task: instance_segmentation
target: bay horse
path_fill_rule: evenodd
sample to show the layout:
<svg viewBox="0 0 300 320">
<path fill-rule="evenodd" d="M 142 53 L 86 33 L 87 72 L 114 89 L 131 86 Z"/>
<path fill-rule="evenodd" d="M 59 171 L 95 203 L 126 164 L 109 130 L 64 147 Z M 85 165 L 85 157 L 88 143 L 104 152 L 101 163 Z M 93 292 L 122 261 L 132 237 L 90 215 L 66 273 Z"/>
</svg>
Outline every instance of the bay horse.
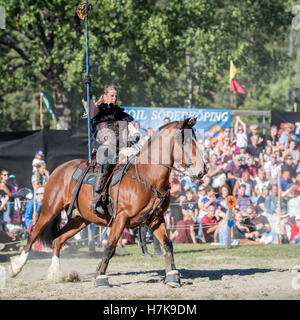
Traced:
<svg viewBox="0 0 300 320">
<path fill-rule="evenodd" d="M 107 213 L 98 215 L 90 211 L 89 206 L 92 200 L 92 185 L 82 184 L 74 205 L 77 215 L 69 215 L 67 224 L 60 229 L 53 230 L 51 237 L 52 250 L 52 261 L 47 274 L 47 280 L 59 280 L 60 268 L 59 256 L 61 247 L 67 240 L 92 223 L 102 226 L 111 226 L 107 245 L 95 273 L 95 286 L 109 286 L 106 271 L 110 260 L 115 252 L 118 241 L 122 234 L 125 227 L 131 228 L 143 224 L 149 227 L 160 242 L 163 248 L 165 260 L 165 283 L 172 287 L 180 287 L 180 276 L 175 267 L 172 242 L 168 238 L 164 217 L 170 201 L 169 187 L 169 176 L 172 169 L 176 170 L 193 178 L 201 178 L 205 175 L 206 170 L 201 151 L 197 143 L 193 129 L 196 119 L 188 118 L 182 121 L 171 122 L 161 127 L 144 145 L 136 156 L 136 162 L 131 164 L 126 174 L 122 178 L 118 188 L 118 184 L 109 188 L 108 192 L 115 206 L 113 218 Z M 41 212 L 25 247 L 18 256 L 12 256 L 8 274 L 13 277 L 20 273 L 28 258 L 29 252 L 35 240 L 39 238 L 47 225 L 53 224 L 60 215 L 69 205 L 77 183 L 72 179 L 72 175 L 79 165 L 87 160 L 81 159 L 75 159 L 62 164 L 52 172 L 45 186 L 44 197 Z M 178 163 L 181 167 L 175 167 Z"/>
</svg>

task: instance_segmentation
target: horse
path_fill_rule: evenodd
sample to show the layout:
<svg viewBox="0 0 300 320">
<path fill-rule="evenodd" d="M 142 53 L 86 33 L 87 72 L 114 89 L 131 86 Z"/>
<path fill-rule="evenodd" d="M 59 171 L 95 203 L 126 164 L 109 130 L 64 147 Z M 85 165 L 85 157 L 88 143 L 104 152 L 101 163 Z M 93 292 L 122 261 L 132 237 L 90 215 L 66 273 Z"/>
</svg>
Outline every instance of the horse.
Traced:
<svg viewBox="0 0 300 320">
<path fill-rule="evenodd" d="M 96 269 L 95 275 L 94 286 L 110 286 L 106 272 L 110 260 L 114 255 L 116 247 L 125 227 L 132 228 L 142 224 L 148 226 L 162 245 L 165 261 L 165 283 L 172 287 L 180 287 L 180 275 L 175 266 L 172 241 L 169 239 L 165 223 L 164 215 L 170 203 L 169 184 L 169 176 L 172 169 L 176 170 L 193 178 L 202 178 L 206 172 L 205 164 L 192 127 L 196 124 L 196 119 L 188 118 L 184 120 L 171 122 L 159 128 L 155 134 L 151 136 L 141 149 L 118 185 L 108 187 L 108 193 L 114 205 L 114 213 L 112 217 L 106 210 L 104 214 L 98 215 L 90 211 L 89 206 L 92 200 L 92 185 L 82 184 L 78 192 L 77 199 L 74 203 L 74 214 L 69 215 L 67 223 L 60 230 L 56 225 L 62 211 L 67 209 L 70 204 L 73 193 L 77 185 L 72 176 L 75 170 L 86 160 L 82 159 L 77 159 L 66 162 L 57 167 L 51 174 L 45 186 L 44 197 L 40 214 L 26 245 L 19 255 L 12 257 L 9 269 L 9 276 L 14 277 L 20 273 L 28 258 L 29 252 L 35 240 L 39 238 L 45 228 L 52 225 L 49 242 L 52 246 L 52 258 L 46 279 L 57 281 L 57 276 L 61 274 L 59 256 L 61 247 L 67 240 L 92 223 L 102 226 L 107 226 L 111 227 L 108 239 L 108 244 Z"/>
</svg>

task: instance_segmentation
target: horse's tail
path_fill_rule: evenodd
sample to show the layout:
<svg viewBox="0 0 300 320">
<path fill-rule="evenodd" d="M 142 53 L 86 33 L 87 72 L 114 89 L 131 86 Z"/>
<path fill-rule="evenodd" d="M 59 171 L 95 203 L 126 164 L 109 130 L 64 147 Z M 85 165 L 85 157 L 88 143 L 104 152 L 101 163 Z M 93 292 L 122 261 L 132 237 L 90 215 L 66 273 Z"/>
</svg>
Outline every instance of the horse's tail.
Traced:
<svg viewBox="0 0 300 320">
<path fill-rule="evenodd" d="M 52 243 L 54 239 L 58 236 L 59 229 L 61 222 L 61 214 L 58 214 L 43 230 L 40 235 L 39 238 L 42 242 L 43 245 L 48 247 L 52 247 Z"/>
</svg>

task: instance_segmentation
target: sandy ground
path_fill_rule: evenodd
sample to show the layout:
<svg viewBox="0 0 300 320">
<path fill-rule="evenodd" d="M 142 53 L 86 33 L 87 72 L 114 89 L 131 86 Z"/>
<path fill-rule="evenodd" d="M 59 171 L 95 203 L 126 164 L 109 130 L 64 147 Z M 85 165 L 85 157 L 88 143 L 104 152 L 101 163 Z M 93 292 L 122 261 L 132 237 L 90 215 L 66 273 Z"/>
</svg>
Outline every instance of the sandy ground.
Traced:
<svg viewBox="0 0 300 320">
<path fill-rule="evenodd" d="M 296 273 L 292 270 L 276 268 L 272 269 L 255 268 L 239 265 L 228 264 L 211 267 L 206 264 L 200 265 L 196 271 L 178 267 L 181 275 L 182 288 L 171 288 L 163 283 L 164 273 L 163 268 L 164 264 L 162 256 L 161 269 L 144 269 L 138 268 L 119 271 L 118 265 L 110 264 L 107 274 L 112 287 L 93 287 L 93 276 L 99 261 L 99 253 L 95 255 L 81 254 L 64 256 L 62 253 L 61 266 L 64 272 L 76 270 L 80 277 L 80 282 L 68 282 L 50 283 L 45 280 L 46 273 L 51 261 L 50 254 L 46 253 L 44 257 L 37 256 L 32 251 L 29 260 L 20 274 L 15 278 L 6 278 L 6 289 L 0 290 L 0 299 L 11 300 L 18 299 L 65 299 L 69 300 L 80 299 L 97 299 L 102 300 L 115 299 L 119 300 L 156 299 L 162 300 L 166 299 L 199 300 L 242 300 L 246 299 L 263 300 L 284 300 L 289 299 L 300 300 L 300 272 Z M 4 263 L 5 269 L 9 264 Z M 215 259 L 209 255 L 208 259 Z M 122 258 L 131 259 L 127 256 Z"/>
</svg>

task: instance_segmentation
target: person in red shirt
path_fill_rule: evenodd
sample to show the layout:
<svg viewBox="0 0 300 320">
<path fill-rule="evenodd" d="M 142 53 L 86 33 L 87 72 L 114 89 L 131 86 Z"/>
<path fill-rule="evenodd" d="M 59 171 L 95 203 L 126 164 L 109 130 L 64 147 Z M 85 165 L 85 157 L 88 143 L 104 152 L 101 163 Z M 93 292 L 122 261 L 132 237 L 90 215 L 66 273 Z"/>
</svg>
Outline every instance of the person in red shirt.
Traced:
<svg viewBox="0 0 300 320">
<path fill-rule="evenodd" d="M 193 214 L 192 210 L 185 210 L 184 215 L 184 219 L 177 222 L 176 229 L 176 231 L 170 235 L 170 239 L 176 243 L 190 243 L 197 244 L 196 237 L 194 229 L 194 225 L 195 223 L 193 219 Z"/>
<path fill-rule="evenodd" d="M 216 231 L 217 233 L 219 219 L 215 216 L 215 207 L 212 205 L 210 205 L 207 209 L 208 213 L 201 219 L 201 224 L 203 236 L 206 242 L 214 242 L 214 235 Z"/>
<path fill-rule="evenodd" d="M 291 230 L 290 243 L 293 244 L 299 244 L 300 242 L 300 215 L 296 216 L 296 220 L 294 224 L 292 226 Z"/>
</svg>

